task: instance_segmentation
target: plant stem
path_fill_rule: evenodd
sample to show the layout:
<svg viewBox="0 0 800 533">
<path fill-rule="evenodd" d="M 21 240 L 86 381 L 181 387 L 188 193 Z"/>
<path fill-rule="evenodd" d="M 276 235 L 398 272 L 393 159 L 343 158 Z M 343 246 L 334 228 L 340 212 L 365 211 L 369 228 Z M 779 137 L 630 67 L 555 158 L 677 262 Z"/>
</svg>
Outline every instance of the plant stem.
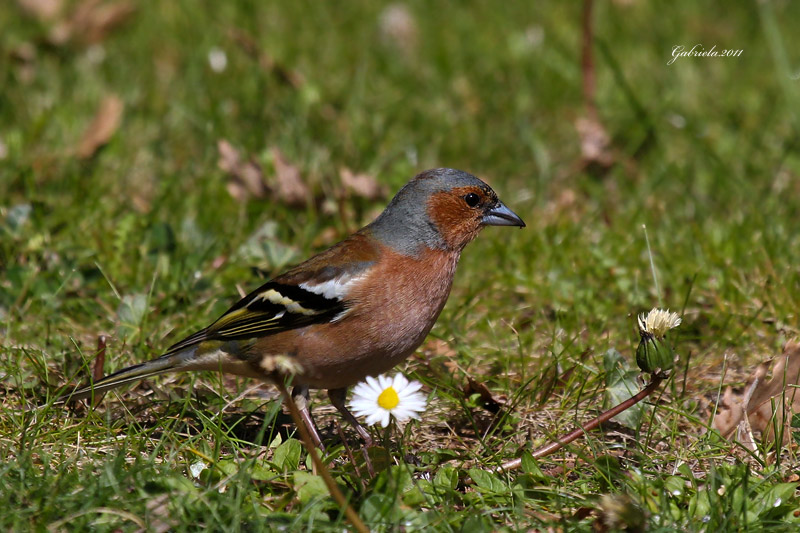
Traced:
<svg viewBox="0 0 800 533">
<path fill-rule="evenodd" d="M 293 419 L 302 441 L 311 457 L 315 467 L 323 479 L 331 495 L 338 505 L 343 509 L 348 520 L 359 533 L 369 533 L 369 530 L 349 503 L 330 474 L 330 472 L 318 455 L 319 450 L 315 446 L 301 417 L 299 409 L 283 383 L 278 383 L 278 387 L 281 393 Z"/>
<path fill-rule="evenodd" d="M 657 375 L 653 375 L 649 384 L 637 394 L 604 412 L 591 421 L 549 444 L 534 451 L 531 455 L 537 459 L 554 453 L 586 433 L 596 428 L 601 424 L 609 420 L 620 413 L 628 409 L 654 392 L 665 378 Z M 506 462 L 491 470 L 496 473 L 518 469 L 521 465 L 521 458 L 517 458 Z"/>
</svg>

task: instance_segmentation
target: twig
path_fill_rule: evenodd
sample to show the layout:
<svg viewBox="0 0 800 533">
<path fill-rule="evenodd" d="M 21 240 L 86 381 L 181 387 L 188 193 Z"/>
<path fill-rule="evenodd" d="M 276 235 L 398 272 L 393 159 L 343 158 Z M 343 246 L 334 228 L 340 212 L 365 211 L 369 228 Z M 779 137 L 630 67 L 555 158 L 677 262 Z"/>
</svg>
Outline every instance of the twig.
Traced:
<svg viewBox="0 0 800 533">
<path fill-rule="evenodd" d="M 107 339 L 106 335 L 102 334 L 97 337 L 97 351 L 92 373 L 92 381 L 93 383 L 98 381 L 104 377 L 104 367 L 106 351 Z M 93 407 L 99 405 L 106 393 L 100 393 L 94 397 Z"/>
<path fill-rule="evenodd" d="M 583 426 L 574 430 L 565 436 L 531 453 L 532 457 L 537 459 L 552 454 L 620 413 L 628 409 L 642 400 L 654 392 L 665 378 L 665 377 L 654 374 L 649 384 L 637 394 L 604 412 Z M 521 458 L 517 458 L 502 464 L 490 470 L 494 473 L 498 473 L 518 469 L 521 465 Z"/>
<path fill-rule="evenodd" d="M 359 533 L 369 533 L 369 530 L 352 507 L 350 505 L 332 477 L 328 469 L 318 455 L 318 450 L 314 444 L 303 422 L 299 409 L 283 383 L 278 382 L 277 385 L 294 421 L 302 441 L 311 457 L 315 467 L 323 479 L 331 495 L 338 505 L 343 509 L 348 520 Z"/>
<path fill-rule="evenodd" d="M 588 116 L 596 120 L 597 114 L 595 99 L 595 71 L 592 52 L 593 31 L 592 24 L 592 16 L 593 0 L 584 0 L 582 12 L 582 39 L 581 64 L 583 97 Z"/>
</svg>

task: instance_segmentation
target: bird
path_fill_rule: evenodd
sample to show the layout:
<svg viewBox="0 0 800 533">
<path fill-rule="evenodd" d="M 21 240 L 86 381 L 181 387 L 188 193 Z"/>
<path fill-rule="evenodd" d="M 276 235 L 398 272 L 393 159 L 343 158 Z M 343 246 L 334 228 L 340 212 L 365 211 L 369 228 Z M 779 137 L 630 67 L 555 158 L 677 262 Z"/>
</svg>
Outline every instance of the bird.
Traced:
<svg viewBox="0 0 800 533">
<path fill-rule="evenodd" d="M 243 297 L 214 322 L 171 346 L 162 356 L 120 370 L 55 400 L 61 404 L 94 397 L 123 384 L 168 372 L 187 371 L 218 371 L 278 384 L 291 373 L 292 397 L 296 401 L 302 420 L 316 447 L 323 447 L 309 408 L 309 389 L 325 389 L 332 404 L 369 447 L 374 441 L 345 405 L 348 388 L 369 376 L 381 375 L 403 361 L 421 345 L 438 318 L 448 298 L 462 250 L 487 226 L 526 227 L 522 219 L 504 204 L 487 184 L 470 173 L 450 168 L 438 168 L 419 173 L 397 192 L 383 212 L 372 222 L 340 242 L 270 280 Z"/>
</svg>

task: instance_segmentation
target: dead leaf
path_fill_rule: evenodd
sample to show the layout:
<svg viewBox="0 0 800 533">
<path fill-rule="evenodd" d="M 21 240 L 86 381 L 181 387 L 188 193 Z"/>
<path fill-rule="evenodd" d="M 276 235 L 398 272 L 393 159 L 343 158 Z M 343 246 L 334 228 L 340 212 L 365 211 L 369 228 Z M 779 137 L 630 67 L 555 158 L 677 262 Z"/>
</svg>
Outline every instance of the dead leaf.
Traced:
<svg viewBox="0 0 800 533">
<path fill-rule="evenodd" d="M 274 192 L 278 199 L 292 207 L 304 207 L 312 200 L 311 191 L 302 179 L 299 168 L 291 164 L 283 154 L 277 147 L 273 147 L 271 151 L 275 172 L 275 181 Z"/>
<path fill-rule="evenodd" d="M 16 0 L 21 9 L 30 15 L 41 21 L 47 21 L 55 19 L 61 12 L 63 5 L 63 0 Z"/>
<path fill-rule="evenodd" d="M 10 56 L 13 61 L 17 76 L 24 84 L 28 84 L 34 81 L 36 76 L 37 56 L 36 46 L 29 42 L 23 42 L 10 50 Z"/>
<path fill-rule="evenodd" d="M 598 502 L 598 518 L 592 525 L 594 531 L 601 533 L 612 531 L 642 532 L 647 530 L 646 526 L 648 513 L 637 505 L 635 501 L 627 494 L 606 494 L 601 496 Z"/>
<path fill-rule="evenodd" d="M 164 533 L 170 530 L 176 525 L 174 516 L 171 515 L 169 507 L 170 499 L 170 493 L 165 493 L 153 497 L 148 500 L 146 505 L 148 524 L 148 530 L 157 533 Z"/>
<path fill-rule="evenodd" d="M 119 127 L 124 109 L 124 105 L 121 99 L 115 95 L 108 95 L 102 101 L 94 118 L 89 126 L 84 133 L 77 149 L 77 156 L 82 159 L 87 159 L 93 156 L 99 148 L 108 143 Z"/>
<path fill-rule="evenodd" d="M 136 6 L 129 0 L 122 0 L 114 2 L 105 2 L 101 0 L 82 0 L 64 20 L 60 21 L 52 30 L 49 37 L 52 44 L 63 45 L 73 41 L 84 45 L 93 44 L 103 41 L 110 33 L 128 20 L 136 10 Z"/>
<path fill-rule="evenodd" d="M 602 176 L 614 163 L 615 158 L 612 152 L 610 137 L 598 117 L 596 102 L 596 76 L 593 55 L 594 27 L 593 6 L 592 0 L 585 0 L 583 4 L 581 22 L 581 66 L 582 88 L 585 111 L 585 116 L 579 117 L 575 122 L 575 126 L 580 139 L 581 151 L 581 157 L 580 166 L 590 172 Z"/>
<path fill-rule="evenodd" d="M 225 139 L 219 139 L 218 146 L 219 158 L 218 165 L 220 169 L 229 174 L 227 189 L 233 198 L 241 202 L 246 200 L 250 197 L 261 198 L 266 197 L 269 191 L 264 181 L 263 173 L 258 164 L 251 160 L 244 160 L 237 149 Z"/>
<path fill-rule="evenodd" d="M 615 163 L 615 159 L 611 146 L 611 140 L 603 125 L 596 118 L 586 117 L 579 117 L 575 122 L 575 126 L 579 136 L 581 149 L 581 162 L 582 166 L 591 172 L 601 174 L 606 172 Z"/>
<path fill-rule="evenodd" d="M 223 254 L 218 256 L 213 259 L 211 265 L 213 270 L 217 270 L 223 266 L 228 260 L 228 256 Z"/>
<path fill-rule="evenodd" d="M 415 358 L 422 364 L 430 366 L 434 371 L 447 373 L 452 375 L 459 371 L 459 367 L 457 359 L 457 351 L 450 346 L 447 342 L 441 339 L 429 338 L 415 354 Z"/>
<path fill-rule="evenodd" d="M 583 217 L 586 204 L 573 189 L 562 185 L 549 196 L 551 198 L 544 207 L 541 212 L 541 217 L 548 221 L 556 222 L 564 218 L 578 223 Z"/>
<path fill-rule="evenodd" d="M 274 181 L 268 184 L 261 168 L 254 160 L 244 157 L 228 140 L 220 139 L 218 143 L 219 158 L 218 165 L 220 169 L 229 174 L 227 188 L 232 197 L 240 201 L 244 201 L 250 197 L 261 198 L 271 195 L 282 202 L 292 207 L 303 207 L 313 200 L 310 190 L 302 179 L 300 171 L 297 167 L 291 164 L 277 147 L 271 148 L 272 161 L 275 173 Z"/>
<path fill-rule="evenodd" d="M 743 417 L 744 411 L 741 398 L 735 395 L 731 387 L 727 387 L 719 403 L 716 415 L 712 424 L 713 428 L 720 432 L 723 437 L 730 438 Z"/>
<path fill-rule="evenodd" d="M 451 347 L 449 343 L 441 339 L 431 338 L 423 344 L 421 351 L 424 355 L 426 360 L 435 357 L 455 358 L 457 354 L 456 350 Z"/>
<path fill-rule="evenodd" d="M 347 190 L 358 196 L 371 200 L 376 200 L 384 198 L 388 192 L 387 186 L 378 183 L 375 178 L 371 175 L 363 173 L 355 174 L 348 168 L 344 167 L 340 169 L 340 178 L 343 186 Z"/>
<path fill-rule="evenodd" d="M 800 394 L 797 393 L 800 382 L 800 342 L 787 342 L 782 355 L 774 361 L 771 380 L 764 381 L 767 372 L 765 365 L 758 365 L 743 396 L 736 396 L 730 388 L 726 389 L 712 425 L 726 438 L 731 438 L 738 428 L 737 439 L 751 449 L 755 448 L 751 432 L 756 431 L 761 432 L 761 439 L 767 442 L 775 442 L 774 429 L 783 425 L 783 445 L 788 444 L 791 440 L 791 414 L 800 413 Z"/>
<path fill-rule="evenodd" d="M 312 247 L 317 248 L 329 247 L 340 239 L 340 235 L 338 231 L 333 227 L 328 226 L 320 232 L 318 236 L 314 239 L 312 243 Z"/>
<path fill-rule="evenodd" d="M 462 390 L 467 398 L 475 394 L 479 394 L 482 402 L 482 407 L 493 414 L 500 412 L 507 400 L 504 396 L 495 397 L 483 382 L 479 382 L 471 377 L 468 377 L 468 381 Z"/>
<path fill-rule="evenodd" d="M 409 56 L 416 50 L 418 41 L 418 34 L 417 23 L 415 18 L 406 4 L 402 3 L 393 3 L 384 8 L 379 17 L 378 24 L 380 39 L 386 44 L 395 48 L 405 55 Z"/>
</svg>

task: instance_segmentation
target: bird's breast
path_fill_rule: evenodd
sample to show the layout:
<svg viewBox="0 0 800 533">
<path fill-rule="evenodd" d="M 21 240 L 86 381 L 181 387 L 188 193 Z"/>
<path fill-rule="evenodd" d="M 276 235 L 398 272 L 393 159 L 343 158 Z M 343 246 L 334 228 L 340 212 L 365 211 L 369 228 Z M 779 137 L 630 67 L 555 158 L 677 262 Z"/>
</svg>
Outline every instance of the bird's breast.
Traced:
<svg viewBox="0 0 800 533">
<path fill-rule="evenodd" d="M 429 250 L 416 257 L 401 255 L 384 257 L 351 290 L 346 301 L 348 311 L 340 319 L 328 324 L 307 327 L 296 338 L 295 354 L 305 373 L 297 379 L 312 387 L 329 389 L 350 386 L 370 375 L 376 375 L 387 371 L 407 357 L 422 343 L 438 317 L 448 298 L 460 253 L 437 250 Z M 384 254 L 396 254 L 390 250 L 384 250 Z"/>
</svg>

